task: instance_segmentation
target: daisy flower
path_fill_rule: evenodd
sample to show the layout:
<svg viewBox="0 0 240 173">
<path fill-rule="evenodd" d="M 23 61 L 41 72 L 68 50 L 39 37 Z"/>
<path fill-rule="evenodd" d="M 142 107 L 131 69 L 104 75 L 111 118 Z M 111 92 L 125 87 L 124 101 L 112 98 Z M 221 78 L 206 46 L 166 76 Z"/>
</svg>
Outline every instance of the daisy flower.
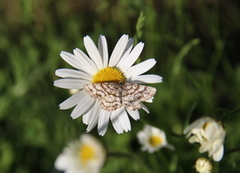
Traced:
<svg viewBox="0 0 240 173">
<path fill-rule="evenodd" d="M 143 146 L 141 147 L 142 151 L 147 151 L 150 153 L 152 153 L 158 151 L 160 148 L 167 147 L 170 149 L 174 149 L 174 147 L 172 145 L 168 144 L 166 137 L 165 132 L 155 127 L 149 125 L 145 125 L 145 126 L 143 130 L 138 132 L 137 135 L 137 139 L 138 137 L 139 143 Z"/>
<path fill-rule="evenodd" d="M 223 145 L 225 137 L 225 130 L 222 125 L 214 119 L 210 117 L 201 117 L 195 121 L 188 127 L 185 129 L 183 133 L 186 134 L 186 137 L 190 137 L 189 140 L 190 144 L 195 142 L 200 144 L 199 152 L 202 153 L 208 151 L 209 157 L 213 157 L 214 162 L 215 161 L 219 161 L 223 158 L 224 149 Z"/>
<path fill-rule="evenodd" d="M 195 168 L 197 172 L 202 173 L 211 173 L 212 171 L 212 163 L 208 160 L 205 158 L 200 158 L 196 161 L 195 165 Z"/>
<path fill-rule="evenodd" d="M 64 171 L 66 173 L 99 173 L 105 161 L 106 157 L 106 153 L 104 148 L 100 142 L 92 136 L 87 134 L 82 134 L 84 135 L 81 135 L 79 140 L 69 143 L 69 145 L 65 148 L 64 148 L 62 153 L 57 157 L 54 164 L 56 169 L 60 171 Z"/>
<path fill-rule="evenodd" d="M 156 63 L 155 59 L 150 59 L 135 65 L 133 65 L 143 50 L 144 44 L 140 42 L 133 49 L 133 39 L 128 37 L 128 35 L 123 35 L 117 43 L 109 59 L 107 42 L 104 36 L 100 35 L 98 42 L 98 46 L 97 47 L 89 36 L 84 37 L 84 43 L 88 56 L 78 48 L 74 49 L 73 54 L 63 51 L 60 55 L 64 60 L 76 69 L 60 69 L 56 70 L 55 74 L 63 79 L 55 80 L 54 86 L 66 89 L 79 89 L 79 92 L 78 92 L 60 104 L 60 109 L 68 109 L 76 106 L 71 113 L 71 117 L 75 119 L 81 116 L 84 124 L 88 125 L 86 131 L 89 132 L 98 124 L 98 133 L 103 136 L 106 133 L 109 121 L 111 121 L 116 132 L 120 134 L 131 130 L 129 115 L 136 121 L 140 118 L 138 109 L 142 109 L 149 113 L 148 108 L 141 102 L 151 102 L 157 90 L 153 87 L 142 85 L 139 84 L 154 83 L 158 83 L 162 82 L 162 77 L 155 74 L 141 75 L 153 67 Z"/>
</svg>

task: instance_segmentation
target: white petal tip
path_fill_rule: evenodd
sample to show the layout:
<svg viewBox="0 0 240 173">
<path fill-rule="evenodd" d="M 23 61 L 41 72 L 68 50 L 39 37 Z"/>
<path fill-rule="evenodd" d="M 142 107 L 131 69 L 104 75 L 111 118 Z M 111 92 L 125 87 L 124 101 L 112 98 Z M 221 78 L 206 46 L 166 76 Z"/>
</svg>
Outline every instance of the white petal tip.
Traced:
<svg viewBox="0 0 240 173">
<path fill-rule="evenodd" d="M 106 134 L 104 133 L 99 133 L 100 136 L 104 136 Z"/>
<path fill-rule="evenodd" d="M 77 116 L 71 116 L 72 119 L 76 119 L 81 116 L 79 115 Z"/>
</svg>

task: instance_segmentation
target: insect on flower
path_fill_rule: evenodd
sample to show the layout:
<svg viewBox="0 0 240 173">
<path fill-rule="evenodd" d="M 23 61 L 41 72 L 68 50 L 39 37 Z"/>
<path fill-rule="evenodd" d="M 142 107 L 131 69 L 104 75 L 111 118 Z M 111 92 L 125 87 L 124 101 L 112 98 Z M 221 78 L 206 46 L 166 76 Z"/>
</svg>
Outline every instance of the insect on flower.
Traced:
<svg viewBox="0 0 240 173">
<path fill-rule="evenodd" d="M 78 48 L 74 49 L 74 54 L 62 51 L 60 55 L 64 60 L 76 69 L 60 69 L 56 70 L 55 74 L 63 79 L 55 80 L 54 85 L 55 86 L 66 89 L 79 89 L 79 91 L 60 104 L 60 109 L 68 109 L 76 106 L 71 113 L 71 117 L 74 119 L 82 115 L 83 117 L 83 123 L 88 125 L 87 132 L 91 131 L 98 123 L 98 131 L 100 135 L 104 135 L 107 130 L 109 120 L 111 119 L 113 126 L 118 134 L 132 130 L 131 129 L 130 121 L 128 117 L 128 113 L 134 120 L 138 120 L 140 117 L 138 109 L 142 109 L 149 113 L 149 109 L 141 102 L 151 102 L 156 92 L 156 88 L 140 84 L 153 83 L 158 83 L 162 82 L 162 77 L 154 74 L 141 75 L 153 67 L 156 63 L 155 59 L 149 59 L 135 65 L 133 65 L 143 50 L 144 44 L 140 42 L 133 49 L 133 39 L 128 37 L 128 35 L 123 35 L 117 43 L 109 59 L 108 56 L 108 48 L 106 38 L 100 34 L 97 47 L 89 36 L 84 37 L 84 44 L 87 50 L 88 56 Z"/>
</svg>

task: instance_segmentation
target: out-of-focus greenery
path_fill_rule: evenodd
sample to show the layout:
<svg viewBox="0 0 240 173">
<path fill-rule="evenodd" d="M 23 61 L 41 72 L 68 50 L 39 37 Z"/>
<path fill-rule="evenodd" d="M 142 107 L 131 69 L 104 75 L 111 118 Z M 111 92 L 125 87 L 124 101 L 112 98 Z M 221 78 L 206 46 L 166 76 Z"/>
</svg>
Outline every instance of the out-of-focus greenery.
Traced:
<svg viewBox="0 0 240 173">
<path fill-rule="evenodd" d="M 239 46 L 240 36 L 240 1 L 210 0 L 196 0 L 192 1 L 176 0 L 120 0 L 33 0 L 0 0 L 0 148 L 0 173 L 30 173 L 57 172 L 54 168 L 54 160 L 68 142 L 78 138 L 80 134 L 84 133 L 86 128 L 81 119 L 72 120 L 70 116 L 71 110 L 59 110 L 58 104 L 69 97 L 69 91 L 53 87 L 53 81 L 58 78 L 53 74 L 56 69 L 69 66 L 61 58 L 59 54 L 62 50 L 70 52 L 76 47 L 85 50 L 82 38 L 87 34 L 96 42 L 100 34 L 106 35 L 109 45 L 109 50 L 112 50 L 119 37 L 123 34 L 127 34 L 146 44 L 140 59 L 156 58 L 157 64 L 150 72 L 163 76 L 164 82 L 160 84 L 153 84 L 158 90 L 153 103 L 146 104 L 150 111 L 149 115 L 140 110 L 141 120 L 136 122 L 131 119 L 132 131 L 119 136 L 110 125 L 105 137 L 99 137 L 96 128 L 90 133 L 98 138 L 105 146 L 110 154 L 102 170 L 103 173 L 139 172 L 186 173 L 195 172 L 193 166 L 197 158 L 204 156 L 208 158 L 207 153 L 202 154 L 198 152 L 199 144 L 190 144 L 182 133 L 183 129 L 192 121 L 198 117 L 205 115 L 211 115 L 222 121 L 226 129 L 225 154 L 220 163 L 214 163 L 214 172 L 240 172 L 240 132 L 239 128 L 240 120 L 240 65 L 239 60 L 240 50 Z M 165 131 L 169 143 L 175 146 L 174 151 L 164 148 L 157 153 L 151 154 L 141 151 L 135 134 L 147 123 L 153 125 Z M 142 16 L 137 26 L 139 15 Z"/>
</svg>

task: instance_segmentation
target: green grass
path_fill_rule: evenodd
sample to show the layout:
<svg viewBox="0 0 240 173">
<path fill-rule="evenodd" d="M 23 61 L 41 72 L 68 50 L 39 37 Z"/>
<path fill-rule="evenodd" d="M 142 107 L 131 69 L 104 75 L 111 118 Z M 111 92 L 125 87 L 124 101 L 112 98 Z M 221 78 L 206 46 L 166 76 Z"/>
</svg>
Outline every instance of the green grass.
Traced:
<svg viewBox="0 0 240 173">
<path fill-rule="evenodd" d="M 0 4 L 0 124 L 0 171 L 6 173 L 57 172 L 53 165 L 55 159 L 67 142 L 78 138 L 80 134 L 84 133 L 86 128 L 81 119 L 72 120 L 70 116 L 71 110 L 59 110 L 58 105 L 69 96 L 68 91 L 54 87 L 52 82 L 58 78 L 53 74 L 57 68 L 70 67 L 60 58 L 59 53 L 64 50 L 70 52 L 77 47 L 84 50 L 83 37 L 88 34 L 96 43 L 100 34 L 105 35 L 109 43 L 109 50 L 112 50 L 119 37 L 123 34 L 127 34 L 139 41 L 145 42 L 145 47 L 141 57 L 141 61 L 150 58 L 155 58 L 158 62 L 150 72 L 163 76 L 163 83 L 151 85 L 159 89 L 152 104 L 147 104 L 150 111 L 149 115 L 140 110 L 141 120 L 136 122 L 131 119 L 132 131 L 118 136 L 111 126 L 104 137 L 98 137 L 96 128 L 90 133 L 98 138 L 105 146 L 110 154 L 102 170 L 103 173 L 114 172 L 160 172 L 178 173 L 195 172 L 193 165 L 198 157 L 208 155 L 198 153 L 198 145 L 190 144 L 182 134 L 183 129 L 193 120 L 204 115 L 211 115 L 223 121 L 226 130 L 225 149 L 226 153 L 239 147 L 240 99 L 240 63 L 239 58 L 240 18 L 239 3 L 234 1 L 185 1 L 181 0 L 171 1 L 146 1 L 140 0 L 129 1 L 125 0 L 119 1 L 94 1 L 34 0 L 20 0 L 16 1 L 2 0 Z M 175 151 L 163 149 L 153 155 L 141 151 L 135 134 L 144 127 L 146 122 L 166 131 L 168 142 L 175 146 Z M 214 172 L 240 172 L 240 151 L 238 150 L 224 156 L 221 162 L 214 164 Z"/>
</svg>

